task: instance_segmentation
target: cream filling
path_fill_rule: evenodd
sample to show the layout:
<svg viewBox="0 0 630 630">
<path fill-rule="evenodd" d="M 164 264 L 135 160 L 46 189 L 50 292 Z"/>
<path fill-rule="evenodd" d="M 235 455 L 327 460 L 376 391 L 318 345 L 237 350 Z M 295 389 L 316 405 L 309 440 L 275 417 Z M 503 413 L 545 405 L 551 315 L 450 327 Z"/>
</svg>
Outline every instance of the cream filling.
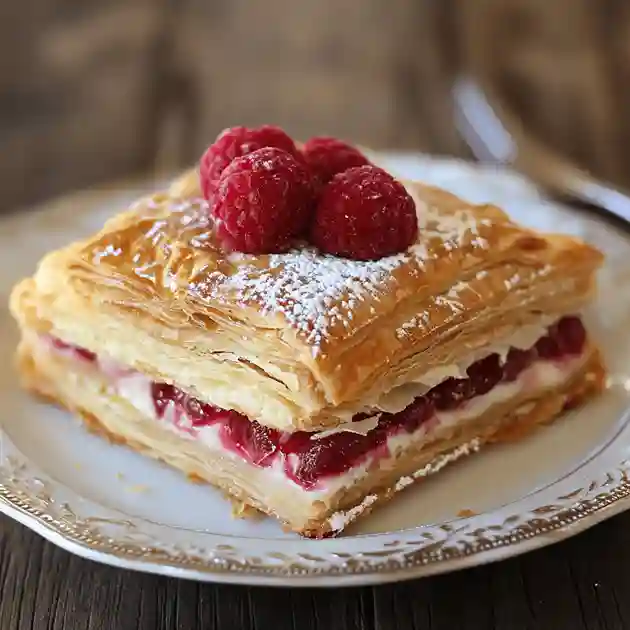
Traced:
<svg viewBox="0 0 630 630">
<path fill-rule="evenodd" d="M 475 420 L 493 406 L 503 403 L 527 393 L 535 394 L 537 392 L 557 388 L 571 378 L 574 373 L 583 365 L 586 356 L 579 356 L 559 363 L 543 362 L 536 362 L 523 372 L 516 381 L 497 385 L 487 394 L 473 398 L 454 411 L 437 412 L 433 418 L 424 423 L 413 433 L 400 433 L 389 436 L 386 444 L 388 453 L 387 457 L 370 456 L 362 463 L 337 476 L 323 479 L 315 490 L 309 491 L 314 498 L 324 498 L 333 495 L 341 489 L 350 487 L 366 476 L 371 466 L 377 461 L 388 461 L 411 449 L 418 451 L 431 442 L 437 431 L 462 425 Z M 292 483 L 285 473 L 281 471 L 283 478 Z"/>
<path fill-rule="evenodd" d="M 569 379 L 586 360 L 586 354 L 557 362 L 537 361 L 522 372 L 514 382 L 499 384 L 486 394 L 471 399 L 455 410 L 438 412 L 411 434 L 403 432 L 389 436 L 385 446 L 379 447 L 374 455 L 368 455 L 365 460 L 343 473 L 322 479 L 315 490 L 305 490 L 286 475 L 283 456 L 276 457 L 271 466 L 257 469 L 257 474 L 267 476 L 270 483 L 290 484 L 308 492 L 313 499 L 324 499 L 344 488 L 350 487 L 365 476 L 372 465 L 377 461 L 393 459 L 411 448 L 418 451 L 433 440 L 436 431 L 464 424 L 479 417 L 491 407 L 528 393 L 534 395 L 538 392 L 558 387 Z M 142 374 L 104 358 L 98 358 L 96 364 L 97 368 L 111 383 L 112 393 L 121 397 L 145 416 L 159 422 L 181 437 L 200 440 L 206 446 L 222 456 L 241 459 L 239 455 L 224 446 L 219 435 L 219 424 L 198 428 L 194 427 L 191 418 L 171 405 L 167 406 L 162 417 L 156 413 L 151 390 L 152 381 Z M 357 433 L 366 433 L 377 425 L 381 412 L 365 420 L 346 425 Z M 481 357 L 478 356 L 458 365 L 459 372 L 452 371 L 444 378 L 463 376 L 467 367 Z M 49 350 L 78 359 L 76 351 L 69 349 L 59 349 L 49 344 Z M 314 434 L 312 440 L 343 430 L 339 428 Z M 498 346 L 484 349 L 485 356 L 497 352 L 504 358 L 508 352 L 501 354 Z M 512 347 L 530 348 L 533 342 L 526 343 L 523 336 L 522 346 L 516 345 L 519 341 L 509 340 Z M 420 396 L 428 390 L 425 384 Z"/>
<path fill-rule="evenodd" d="M 314 499 L 324 499 L 364 478 L 375 461 L 390 460 L 411 449 L 419 450 L 432 441 L 436 431 L 465 424 L 476 419 L 493 406 L 506 402 L 521 395 L 555 388 L 567 381 L 584 362 L 585 355 L 557 362 L 539 361 L 527 368 L 514 382 L 499 384 L 486 394 L 469 400 L 456 410 L 439 412 L 412 433 L 400 433 L 391 435 L 386 442 L 386 450 L 380 446 L 374 455 L 368 455 L 365 460 L 343 473 L 322 479 L 315 489 L 305 491 Z M 239 455 L 224 446 L 219 435 L 219 424 L 194 429 L 192 421 L 186 414 L 168 406 L 162 418 L 156 414 L 151 393 L 151 381 L 139 373 L 121 375 L 111 384 L 118 395 L 124 398 L 143 414 L 161 423 L 182 437 L 199 440 L 212 451 L 219 452 L 222 456 L 240 459 Z M 277 456 L 269 467 L 257 468 L 257 474 L 268 477 L 270 483 L 290 484 L 302 488 L 288 477 L 285 471 L 285 456 Z M 289 464 L 293 456 L 289 455 Z"/>
<path fill-rule="evenodd" d="M 376 412 L 397 413 L 403 410 L 417 398 L 432 388 L 449 378 L 465 378 L 467 368 L 477 361 L 493 354 L 498 354 L 503 365 L 511 348 L 527 350 L 547 333 L 548 326 L 553 323 L 554 319 L 548 319 L 536 324 L 523 327 L 499 343 L 491 344 L 472 352 L 462 361 L 434 368 L 426 372 L 416 379 L 398 386 L 385 393 L 375 395 L 371 398 L 365 399 L 359 404 L 341 405 L 330 413 L 342 421 L 336 428 L 323 432 L 327 435 L 343 431 L 365 434 L 375 427 L 378 422 L 378 415 L 358 423 L 354 423 L 350 420 L 358 414 Z"/>
</svg>

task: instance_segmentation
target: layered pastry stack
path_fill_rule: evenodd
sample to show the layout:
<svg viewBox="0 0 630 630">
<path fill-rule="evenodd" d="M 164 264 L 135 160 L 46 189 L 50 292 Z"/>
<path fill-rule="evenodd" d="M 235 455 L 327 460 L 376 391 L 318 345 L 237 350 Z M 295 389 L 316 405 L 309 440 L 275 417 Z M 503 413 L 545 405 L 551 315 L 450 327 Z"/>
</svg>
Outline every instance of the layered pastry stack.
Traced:
<svg viewBox="0 0 630 630">
<path fill-rule="evenodd" d="M 21 282 L 12 293 L 11 307 L 22 331 L 18 364 L 26 386 L 76 412 L 90 428 L 220 488 L 232 497 L 278 518 L 290 529 L 310 537 L 332 536 L 396 492 L 488 442 L 521 437 L 532 427 L 549 422 L 602 387 L 603 370 L 599 354 L 585 331 L 578 312 L 591 297 L 601 255 L 591 247 L 570 237 L 541 235 L 515 225 L 496 206 L 472 206 L 446 192 L 417 183 L 400 183 L 337 141 L 320 140 L 287 149 L 264 130 L 237 129 L 221 136 L 201 162 L 201 181 L 197 170 L 175 183 L 169 191 L 146 197 L 105 225 L 100 233 L 45 256 L 34 276 Z"/>
</svg>

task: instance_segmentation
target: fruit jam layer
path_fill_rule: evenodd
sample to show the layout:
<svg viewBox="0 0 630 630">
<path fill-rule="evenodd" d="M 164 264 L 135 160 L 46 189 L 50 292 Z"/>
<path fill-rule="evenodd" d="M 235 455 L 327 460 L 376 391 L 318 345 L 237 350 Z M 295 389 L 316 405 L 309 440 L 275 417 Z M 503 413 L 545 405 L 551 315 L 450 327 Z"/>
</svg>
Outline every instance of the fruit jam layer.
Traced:
<svg viewBox="0 0 630 630">
<path fill-rule="evenodd" d="M 562 365 L 574 364 L 571 360 L 582 355 L 586 342 L 586 333 L 580 318 L 571 316 L 560 319 L 529 350 L 511 348 L 503 361 L 499 354 L 492 354 L 470 365 L 467 370 L 467 378 L 448 378 L 415 400 L 401 412 L 380 414 L 377 425 L 365 434 L 348 431 L 315 433 L 303 432 L 286 433 L 266 427 L 235 411 L 224 410 L 202 402 L 170 384 L 154 382 L 131 370 L 118 368 L 114 375 L 110 361 L 99 361 L 98 357 L 85 349 L 71 346 L 57 339 L 51 341 L 55 349 L 78 360 L 95 364 L 123 391 L 121 383 L 127 379 L 139 379 L 143 397 L 148 398 L 155 417 L 170 423 L 180 432 L 190 437 L 197 437 L 205 428 L 213 427 L 223 447 L 256 467 L 281 467 L 287 477 L 305 489 L 316 489 L 321 481 L 338 476 L 371 459 L 389 457 L 392 438 L 415 434 L 421 429 L 426 433 L 446 417 L 456 418 L 485 400 L 488 404 L 479 406 L 484 409 L 493 404 L 491 393 L 501 384 L 510 397 L 518 394 L 520 387 L 513 392 L 508 386 L 536 373 L 535 382 L 523 383 L 524 387 L 541 388 L 545 364 L 557 366 L 562 376 Z M 356 415 L 353 421 L 365 420 L 368 415 Z"/>
</svg>

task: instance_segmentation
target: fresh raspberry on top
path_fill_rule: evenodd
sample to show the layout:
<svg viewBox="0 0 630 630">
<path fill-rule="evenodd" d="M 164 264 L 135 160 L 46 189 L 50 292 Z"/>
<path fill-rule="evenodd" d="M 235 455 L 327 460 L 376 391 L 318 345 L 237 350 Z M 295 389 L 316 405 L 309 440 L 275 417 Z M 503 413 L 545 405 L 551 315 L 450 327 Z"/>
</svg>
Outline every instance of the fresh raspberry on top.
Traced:
<svg viewBox="0 0 630 630">
<path fill-rule="evenodd" d="M 312 214 L 314 195 L 311 176 L 304 164 L 289 153 L 278 148 L 266 147 L 235 159 L 222 173 L 214 197 L 212 212 L 216 220 L 216 235 L 226 249 L 254 254 L 281 252 L 289 247 L 292 240 L 306 233 Z"/>
<path fill-rule="evenodd" d="M 337 174 L 353 167 L 369 164 L 369 160 L 356 148 L 338 139 L 329 137 L 315 137 L 307 141 L 302 149 L 302 153 L 313 174 L 322 185 L 326 184 Z"/>
<path fill-rule="evenodd" d="M 293 141 L 283 130 L 278 127 L 270 125 L 260 127 L 252 129 L 240 126 L 229 128 L 223 131 L 206 151 L 200 161 L 199 173 L 202 192 L 206 199 L 211 200 L 216 190 L 219 179 L 223 171 L 234 159 L 264 147 L 274 147 L 282 149 L 299 158 L 300 154 Z"/>
<path fill-rule="evenodd" d="M 371 165 L 352 168 L 335 176 L 322 192 L 311 230 L 311 241 L 323 252 L 358 260 L 372 260 L 402 252 L 415 241 L 418 230 L 415 203 L 403 185 L 383 170 Z"/>
</svg>

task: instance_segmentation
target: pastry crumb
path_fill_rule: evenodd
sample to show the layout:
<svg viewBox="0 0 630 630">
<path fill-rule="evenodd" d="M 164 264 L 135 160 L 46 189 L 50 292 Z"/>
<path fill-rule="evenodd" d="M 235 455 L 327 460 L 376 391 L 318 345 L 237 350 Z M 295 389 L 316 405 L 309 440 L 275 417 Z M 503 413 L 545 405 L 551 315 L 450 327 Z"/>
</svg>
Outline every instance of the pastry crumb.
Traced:
<svg viewBox="0 0 630 630">
<path fill-rule="evenodd" d="M 262 513 L 255 508 L 241 501 L 231 498 L 229 498 L 232 507 L 231 512 L 233 518 L 240 519 L 257 519 L 262 517 Z"/>
<path fill-rule="evenodd" d="M 117 472 L 116 474 L 116 478 L 119 480 L 123 480 L 124 478 L 124 474 L 120 472 Z"/>
<path fill-rule="evenodd" d="M 471 509 L 465 508 L 466 509 L 461 509 L 457 514 L 458 517 L 463 518 L 472 517 L 477 515 L 477 513 Z"/>
</svg>

